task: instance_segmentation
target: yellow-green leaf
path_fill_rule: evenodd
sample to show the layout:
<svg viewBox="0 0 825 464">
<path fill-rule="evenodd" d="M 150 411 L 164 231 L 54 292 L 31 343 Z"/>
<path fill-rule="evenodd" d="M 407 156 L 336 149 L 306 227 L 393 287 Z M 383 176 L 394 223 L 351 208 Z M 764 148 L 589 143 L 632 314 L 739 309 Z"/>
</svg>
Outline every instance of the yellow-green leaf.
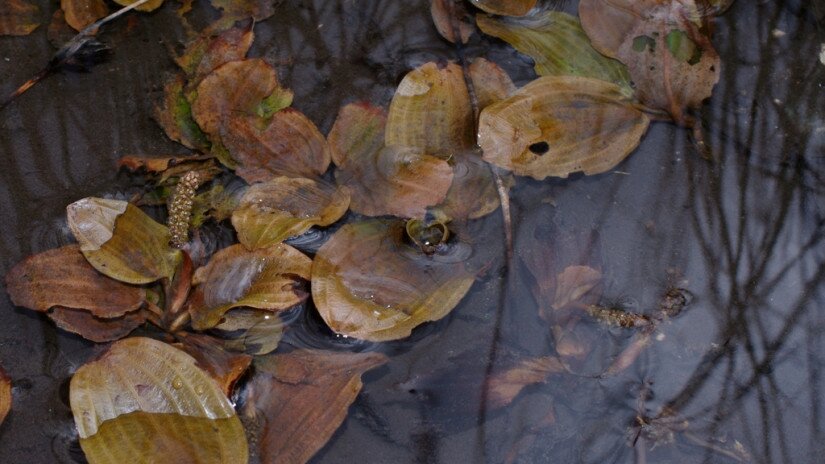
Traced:
<svg viewBox="0 0 825 464">
<path fill-rule="evenodd" d="M 78 242 L 85 257 L 98 271 L 114 279 L 133 284 L 143 284 L 152 282 L 162 278 L 172 278 L 180 257 L 180 251 L 169 247 L 170 234 L 167 227 L 156 222 L 138 208 L 124 201 L 88 197 L 73 203 L 67 207 L 68 224 Z"/>
<path fill-rule="evenodd" d="M 604 172 L 614 167 L 635 149 L 648 126 L 650 119 L 627 99 L 619 86 L 605 81 L 575 76 L 544 76 L 530 83 L 507 99 L 485 108 L 481 113 L 478 139 L 485 160 L 520 175 L 525 175 L 540 179 L 550 176 L 565 177 L 572 173 L 581 171 L 589 175 Z"/>
<path fill-rule="evenodd" d="M 149 0 L 149 1 L 135 8 L 139 11 L 148 12 L 153 11 L 161 6 L 164 2 L 164 0 Z M 113 0 L 117 3 L 124 6 L 128 6 L 140 0 Z"/>
</svg>

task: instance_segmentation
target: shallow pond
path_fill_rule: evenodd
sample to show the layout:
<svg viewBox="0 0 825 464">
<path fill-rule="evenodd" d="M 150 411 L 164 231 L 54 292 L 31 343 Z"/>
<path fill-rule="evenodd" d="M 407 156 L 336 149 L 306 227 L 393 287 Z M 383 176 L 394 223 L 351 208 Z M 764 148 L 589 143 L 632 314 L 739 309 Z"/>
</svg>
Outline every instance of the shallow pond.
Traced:
<svg viewBox="0 0 825 464">
<path fill-rule="evenodd" d="M 713 42 L 723 61 L 720 81 L 699 113 L 713 160 L 700 157 L 687 130 L 656 121 L 633 154 L 608 173 L 540 181 L 520 176 L 510 194 L 516 259 L 506 264 L 503 216 L 497 212 L 471 224 L 472 245 L 490 262 L 461 303 L 445 319 L 417 328 L 409 339 L 382 343 L 358 342 L 333 335 L 310 307 L 286 333 L 284 345 L 386 353 L 391 361 L 364 375 L 364 387 L 341 427 L 311 463 L 370 462 L 427 463 L 470 462 L 682 462 L 819 462 L 825 441 L 825 157 L 825 3 L 818 0 L 738 1 L 714 22 Z M 171 1 L 154 14 L 128 16 L 108 28 L 101 38 L 114 48 L 111 59 L 86 73 L 64 73 L 43 81 L 0 112 L 0 200 L 4 229 L 0 237 L 0 271 L 4 274 L 24 257 L 73 241 L 65 220 L 65 205 L 89 195 L 110 196 L 134 189 L 134 179 L 116 170 L 116 160 L 125 155 L 160 156 L 187 152 L 167 138 L 152 118 L 153 108 L 175 66 L 168 50 L 179 50 L 186 37 Z M 282 0 L 274 16 L 256 25 L 251 56 L 264 57 L 278 69 L 282 83 L 294 91 L 294 104 L 327 134 L 343 104 L 364 100 L 387 106 L 402 76 L 423 62 L 456 59 L 457 48 L 441 38 L 432 23 L 428 1 Z M 59 329 L 45 317 L 13 305 L 1 289 L 0 363 L 13 379 L 14 407 L 0 430 L 0 462 L 84 462 L 68 403 L 68 379 L 97 349 L 94 344 Z M 599 376 L 635 339 L 636 331 L 609 327 L 586 318 L 578 322 L 575 334 L 591 351 L 575 369 L 529 386 L 504 409 L 485 406 L 485 378 L 523 358 L 551 355 L 558 349 L 550 325 L 541 318 L 526 260 L 540 254 L 556 272 L 573 263 L 600 267 L 603 277 L 600 304 L 651 315 L 669 290 L 684 289 L 692 301 L 681 314 L 660 324 L 634 364 L 612 376 Z M 36 73 L 54 52 L 42 27 L 26 37 L 0 37 L 0 93 L 5 94 Z M 483 56 L 503 66 L 518 87 L 536 78 L 531 61 L 501 41 L 478 34 L 460 51 L 466 57 Z M 578 1 L 545 1 L 542 5 L 576 14 Z M 206 25 L 215 12 L 197 4 L 192 23 Z M 41 1 L 44 24 L 55 3 Z"/>
</svg>

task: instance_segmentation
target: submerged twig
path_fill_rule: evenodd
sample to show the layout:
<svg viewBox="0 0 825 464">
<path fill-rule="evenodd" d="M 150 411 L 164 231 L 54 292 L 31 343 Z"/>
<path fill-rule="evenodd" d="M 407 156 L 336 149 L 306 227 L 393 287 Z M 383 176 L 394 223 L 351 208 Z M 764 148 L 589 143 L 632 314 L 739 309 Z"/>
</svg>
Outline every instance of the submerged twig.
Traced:
<svg viewBox="0 0 825 464">
<path fill-rule="evenodd" d="M 148 2 L 150 0 L 139 0 L 87 26 L 55 53 L 44 68 L 6 97 L 0 103 L 0 112 L 15 99 L 39 82 L 52 75 L 65 69 L 86 70 L 102 58 L 110 48 L 98 40 L 96 36 L 103 25 L 136 8 Z"/>
</svg>

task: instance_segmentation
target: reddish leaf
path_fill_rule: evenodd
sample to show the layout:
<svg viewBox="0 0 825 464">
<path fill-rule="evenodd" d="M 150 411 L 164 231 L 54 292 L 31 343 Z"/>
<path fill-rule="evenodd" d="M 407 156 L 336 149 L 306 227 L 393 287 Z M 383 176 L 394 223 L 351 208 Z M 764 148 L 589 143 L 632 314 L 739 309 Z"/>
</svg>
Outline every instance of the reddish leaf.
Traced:
<svg viewBox="0 0 825 464">
<path fill-rule="evenodd" d="M 56 306 L 47 314 L 60 328 L 79 335 L 88 340 L 100 343 L 117 340 L 126 336 L 146 321 L 146 310 L 133 311 L 118 317 L 110 318 L 103 318 L 97 317 L 86 311 Z"/>
<path fill-rule="evenodd" d="M 549 376 L 556 373 L 564 372 L 565 368 L 559 359 L 551 356 L 521 360 L 516 366 L 493 375 L 488 380 L 488 394 L 487 401 L 492 408 L 502 407 L 511 403 L 515 398 L 526 386 L 546 381 Z"/>
<path fill-rule="evenodd" d="M 38 27 L 37 16 L 40 12 L 38 7 L 23 0 L 3 0 L 0 4 L 0 36 L 5 35 L 13 35 L 17 36 L 29 34 Z"/>
<path fill-rule="evenodd" d="M 75 30 L 80 31 L 91 24 L 107 15 L 109 11 L 104 0 L 61 0 L 60 3 L 64 13 L 65 21 Z"/>
<path fill-rule="evenodd" d="M 440 35 L 450 42 L 455 43 L 458 41 L 456 37 L 456 28 L 457 26 L 460 42 L 466 44 L 475 29 L 472 18 L 465 5 L 462 1 L 452 0 L 431 0 L 431 15 L 434 23 Z"/>
<path fill-rule="evenodd" d="M 230 353 L 223 349 L 221 340 L 205 335 L 181 332 L 179 335 L 183 342 L 181 349 L 195 358 L 197 366 L 206 371 L 218 384 L 223 392 L 227 397 L 231 396 L 235 383 L 243 374 L 251 363 L 253 357 L 246 354 Z"/>
<path fill-rule="evenodd" d="M 138 308 L 144 300 L 145 294 L 143 288 L 122 283 L 98 273 L 84 258 L 77 245 L 70 245 L 32 256 L 17 264 L 6 276 L 6 286 L 13 302 L 17 305 L 43 312 L 55 306 L 88 310 L 92 315 L 103 318 L 112 318 L 119 317 Z"/>
</svg>

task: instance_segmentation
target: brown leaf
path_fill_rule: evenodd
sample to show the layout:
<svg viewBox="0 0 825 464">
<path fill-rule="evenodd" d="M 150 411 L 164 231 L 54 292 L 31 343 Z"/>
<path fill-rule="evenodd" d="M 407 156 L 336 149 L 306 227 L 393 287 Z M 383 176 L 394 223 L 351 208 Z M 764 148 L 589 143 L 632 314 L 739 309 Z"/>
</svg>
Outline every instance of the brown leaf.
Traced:
<svg viewBox="0 0 825 464">
<path fill-rule="evenodd" d="M 299 111 L 291 108 L 285 108 L 275 113 L 268 122 L 262 121 L 260 117 L 240 115 L 227 117 L 224 128 L 220 133 L 220 138 L 238 164 L 235 173 L 250 183 L 266 181 L 278 176 L 318 178 L 326 171 L 331 161 L 331 153 L 325 138 L 311 121 Z"/>
<path fill-rule="evenodd" d="M 37 19 L 39 12 L 38 7 L 23 0 L 4 0 L 0 5 L 0 36 L 5 35 L 13 35 L 18 36 L 27 35 L 39 26 Z"/>
<path fill-rule="evenodd" d="M 64 15 L 65 21 L 75 30 L 80 31 L 96 21 L 108 15 L 109 11 L 108 8 L 103 0 L 61 0 L 60 2 Z"/>
<path fill-rule="evenodd" d="M 164 0 L 151 0 L 137 7 L 136 6 L 136 10 L 146 12 L 150 12 L 158 8 L 163 4 Z M 138 1 L 139 0 L 113 0 L 118 4 L 123 6 L 127 6 Z"/>
<path fill-rule="evenodd" d="M 582 26 L 589 38 L 594 48 L 604 55 L 616 59 L 618 49 L 637 24 L 653 10 L 662 5 L 681 9 L 681 5 L 670 0 L 580 0 L 579 7 L 579 14 Z"/>
<path fill-rule="evenodd" d="M 146 310 L 136 310 L 117 317 L 109 318 L 103 318 L 97 317 L 87 311 L 56 306 L 47 315 L 62 329 L 79 335 L 88 340 L 101 343 L 117 340 L 125 337 L 135 329 L 146 322 Z"/>
<path fill-rule="evenodd" d="M 475 58 L 469 66 L 469 74 L 475 90 L 479 111 L 494 103 L 503 100 L 517 90 L 509 76 L 504 70 L 495 63 L 483 58 Z"/>
<path fill-rule="evenodd" d="M 498 193 L 492 173 L 488 164 L 484 162 L 477 151 L 456 152 L 451 160 L 453 175 L 445 200 L 434 209 L 439 211 L 452 220 L 457 221 L 480 218 L 496 210 L 500 204 Z M 508 175 L 503 177 L 507 188 L 511 187 L 512 177 Z"/>
<path fill-rule="evenodd" d="M 222 65 L 234 61 L 243 60 L 251 46 L 254 39 L 253 27 L 255 23 L 251 20 L 247 20 L 236 27 L 214 34 L 205 33 L 188 44 L 183 54 L 175 58 L 176 63 L 181 67 L 188 79 L 188 88 L 193 88 L 199 84 L 203 78 Z"/>
<path fill-rule="evenodd" d="M 461 44 L 467 42 L 475 29 L 472 17 L 462 1 L 452 0 L 431 0 L 431 6 L 430 10 L 433 21 L 440 35 L 450 42 L 457 43 L 455 25 L 457 26 Z"/>
<path fill-rule="evenodd" d="M 266 248 L 248 252 L 240 243 L 221 250 L 215 254 L 207 265 L 198 269 L 195 273 L 192 284 L 198 285 L 190 298 L 189 309 L 195 330 L 203 330 L 217 325 L 226 311 L 236 307 L 249 307 L 273 311 L 285 310 L 303 301 L 307 296 L 301 288 L 302 281 L 309 280 L 312 261 L 299 251 L 285 244 L 279 244 Z"/>
<path fill-rule="evenodd" d="M 373 105 L 367 102 L 350 103 L 341 108 L 333 126 L 328 136 L 328 141 L 331 151 L 331 157 L 336 166 L 340 168 L 346 167 L 350 159 L 359 164 L 365 159 L 373 157 L 384 145 L 384 133 L 387 115 L 384 109 Z"/>
<path fill-rule="evenodd" d="M 252 356 L 236 353 L 229 353 L 222 348 L 222 341 L 206 335 L 181 332 L 179 336 L 183 342 L 180 348 L 195 358 L 197 366 L 206 371 L 217 383 L 227 397 L 231 396 L 235 383 L 244 373 L 251 364 Z"/>
<path fill-rule="evenodd" d="M 12 403 L 12 384 L 11 379 L 0 365 L 0 425 L 2 424 L 11 409 Z"/>
<path fill-rule="evenodd" d="M 549 176 L 566 177 L 570 174 L 581 171 L 589 175 L 601 173 L 613 168 L 636 148 L 649 123 L 649 118 L 632 104 L 617 85 L 603 81 L 575 76 L 544 76 L 530 83 L 506 99 L 487 107 L 482 111 L 479 123 L 478 142 L 484 152 L 485 160 L 519 175 L 528 175 L 540 180 Z"/>
<path fill-rule="evenodd" d="M 141 287 L 125 284 L 109 278 L 96 271 L 86 260 L 81 253 L 78 245 L 69 245 L 31 256 L 19 263 L 6 274 L 6 286 L 12 300 L 17 305 L 44 312 L 55 306 L 86 310 L 95 316 L 103 318 L 113 318 L 122 316 L 140 307 L 145 297 L 145 292 Z"/>
<path fill-rule="evenodd" d="M 157 176 L 157 183 L 163 183 L 172 177 L 181 177 L 191 171 L 197 171 L 201 182 L 206 182 L 212 179 L 222 171 L 211 156 L 205 155 L 203 156 L 173 156 L 148 158 L 135 156 L 126 156 L 121 158 L 118 162 L 118 167 L 124 167 L 132 171 L 138 171 L 142 170 L 149 174 Z"/>
<path fill-rule="evenodd" d="M 185 92 L 186 82 L 183 76 L 176 76 L 165 85 L 163 98 L 155 108 L 154 113 L 155 119 L 170 139 L 180 143 L 189 148 L 203 151 L 207 151 L 210 143 L 206 135 L 194 120 L 192 114 L 191 103 Z"/>
<path fill-rule="evenodd" d="M 470 0 L 472 4 L 488 13 L 500 15 L 513 16 L 522 16 L 528 13 L 536 4 L 538 0 Z"/>
<path fill-rule="evenodd" d="M 474 123 L 470 100 L 461 66 L 451 62 L 442 68 L 432 61 L 419 67 L 407 74 L 401 82 L 390 104 L 385 133 L 385 146 L 418 147 L 425 154 L 446 159 L 456 152 L 474 147 Z"/>
<path fill-rule="evenodd" d="M 572 303 L 578 301 L 585 295 L 600 285 L 602 277 L 601 272 L 588 266 L 582 266 L 576 265 L 565 268 L 563 272 L 559 274 L 556 280 L 557 284 L 553 301 L 552 306 L 555 310 L 560 310 Z"/>
<path fill-rule="evenodd" d="M 565 368 L 558 358 L 551 356 L 546 357 L 530 358 L 522 360 L 515 366 L 504 371 L 493 374 L 487 381 L 488 394 L 487 401 L 491 408 L 503 407 L 511 403 L 515 398 L 526 386 L 546 381 L 549 376 L 556 373 L 564 372 Z"/>
<path fill-rule="evenodd" d="M 77 35 L 77 31 L 67 24 L 63 10 L 59 9 L 56 9 L 48 26 L 47 31 L 47 39 L 52 46 L 59 49 Z"/>
<path fill-rule="evenodd" d="M 249 383 L 243 414 L 260 425 L 262 431 L 258 445 L 261 462 L 267 464 L 304 464 L 328 441 L 347 416 L 347 410 L 362 388 L 361 374 L 385 363 L 388 359 L 380 353 L 340 353 L 311 350 L 297 350 L 286 354 L 271 356 Z"/>
</svg>

